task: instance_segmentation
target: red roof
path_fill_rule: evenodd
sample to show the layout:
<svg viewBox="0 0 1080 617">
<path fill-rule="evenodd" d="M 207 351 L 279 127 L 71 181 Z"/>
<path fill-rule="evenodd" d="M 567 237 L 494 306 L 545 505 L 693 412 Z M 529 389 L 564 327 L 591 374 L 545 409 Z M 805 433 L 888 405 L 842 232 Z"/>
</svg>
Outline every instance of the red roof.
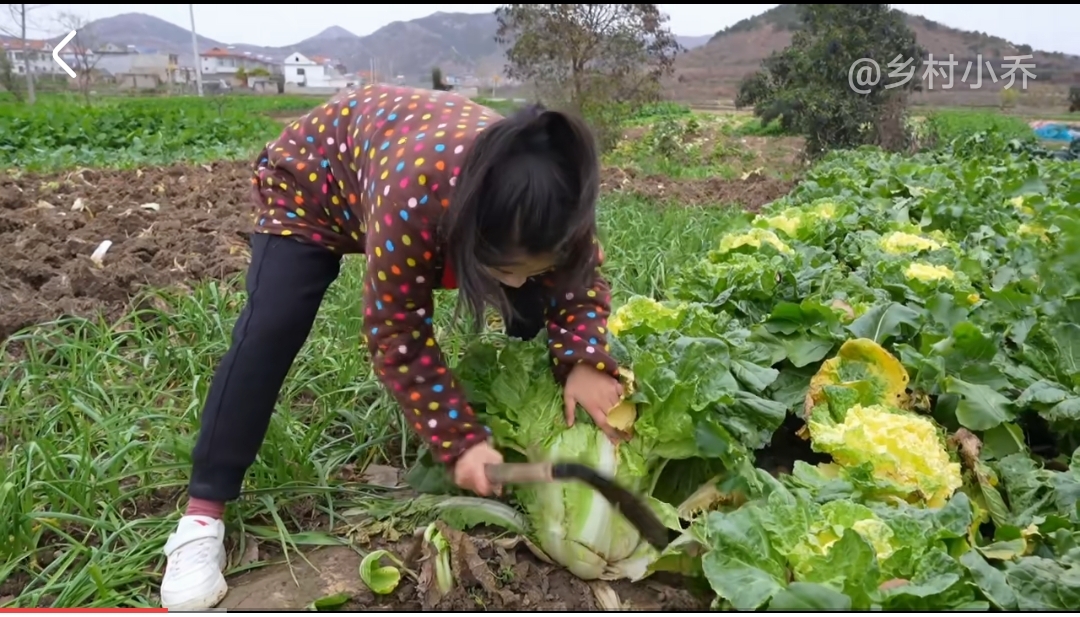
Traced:
<svg viewBox="0 0 1080 617">
<path fill-rule="evenodd" d="M 237 58 L 245 59 L 268 64 L 274 64 L 274 61 L 265 58 L 261 58 L 253 54 L 227 50 L 215 47 L 207 51 L 199 53 L 201 57 Z"/>
<path fill-rule="evenodd" d="M 24 49 L 23 40 L 13 37 L 0 37 L 0 44 L 7 49 Z M 32 50 L 48 51 L 51 47 L 46 40 L 27 40 L 25 47 Z"/>
</svg>

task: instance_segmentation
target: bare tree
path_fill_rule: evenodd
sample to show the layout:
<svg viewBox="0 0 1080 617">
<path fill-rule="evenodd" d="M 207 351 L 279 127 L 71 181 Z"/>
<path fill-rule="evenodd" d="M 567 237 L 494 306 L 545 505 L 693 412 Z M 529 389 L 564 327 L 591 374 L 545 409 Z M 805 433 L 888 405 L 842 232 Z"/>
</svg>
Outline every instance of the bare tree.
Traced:
<svg viewBox="0 0 1080 617">
<path fill-rule="evenodd" d="M 660 77 L 671 72 L 675 57 L 681 48 L 667 26 L 668 17 L 661 13 L 657 4 L 506 4 L 494 11 L 498 22 L 497 41 L 507 47 L 508 77 L 532 82 L 542 89 L 557 90 L 579 106 L 590 99 L 626 101 L 658 95 Z"/>
<path fill-rule="evenodd" d="M 27 101 L 32 105 L 36 100 L 35 86 L 31 62 L 31 52 L 28 35 L 28 16 L 34 11 L 47 5 L 23 4 L 8 4 L 7 8 L 11 18 L 15 25 L 14 32 L 0 26 L 0 33 L 19 39 L 21 50 L 26 82 Z M 5 61 L 8 66 L 6 70 L 11 71 L 10 64 Z M 15 93 L 9 86 L 5 82 L 5 87 Z"/>
<path fill-rule="evenodd" d="M 57 20 L 58 25 L 66 32 L 76 31 L 76 35 L 68 44 L 64 50 L 73 57 L 76 66 L 72 67 L 76 72 L 77 85 L 85 100 L 86 104 L 90 105 L 90 93 L 93 82 L 93 71 L 101 56 L 93 51 L 96 44 L 93 29 L 89 27 L 87 20 L 80 15 L 65 12 L 58 15 Z"/>
<path fill-rule="evenodd" d="M 6 53 L 0 54 L 0 87 L 9 92 L 20 103 L 24 101 L 22 87 L 18 82 L 18 78 Z"/>
</svg>

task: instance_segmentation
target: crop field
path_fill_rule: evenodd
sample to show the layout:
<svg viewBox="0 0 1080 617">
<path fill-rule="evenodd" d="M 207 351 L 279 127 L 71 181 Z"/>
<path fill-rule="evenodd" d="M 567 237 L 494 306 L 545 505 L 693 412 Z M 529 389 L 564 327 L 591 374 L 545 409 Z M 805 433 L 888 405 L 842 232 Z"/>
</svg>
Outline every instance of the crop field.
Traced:
<svg viewBox="0 0 1080 617">
<path fill-rule="evenodd" d="M 627 121 L 622 141 L 605 158 L 599 221 L 616 312 L 609 323 L 613 350 L 627 370 L 628 402 L 619 410 L 631 439 L 614 447 L 584 420 L 567 430 L 541 342 L 509 341 L 495 331 L 471 338 L 449 323 L 453 292 L 440 292 L 435 333 L 504 452 L 569 452 L 648 496 L 675 539 L 662 555 L 646 545 L 611 508 L 576 486 L 512 491 L 496 501 L 457 495 L 409 433 L 404 417 L 376 380 L 360 342 L 362 259 L 348 259 L 279 398 L 277 412 L 239 500 L 226 512 L 229 592 L 221 607 L 237 609 L 759 609 L 1072 609 L 1080 602 L 1080 284 L 1080 162 L 1058 159 L 1024 138 L 1023 121 L 1005 118 L 993 126 L 955 111 L 926 119 L 938 139 L 934 149 L 905 157 L 870 149 L 835 153 L 810 167 L 801 161 L 802 142 L 742 115 L 699 114 L 667 104 Z M 0 105 L 0 459 L 0 607 L 156 607 L 166 541 L 185 505 L 187 476 L 202 401 L 243 302 L 252 157 L 289 120 L 318 102 L 296 97 L 225 97 L 42 103 L 34 108 Z M 90 256 L 106 239 L 113 244 L 98 260 Z"/>
</svg>

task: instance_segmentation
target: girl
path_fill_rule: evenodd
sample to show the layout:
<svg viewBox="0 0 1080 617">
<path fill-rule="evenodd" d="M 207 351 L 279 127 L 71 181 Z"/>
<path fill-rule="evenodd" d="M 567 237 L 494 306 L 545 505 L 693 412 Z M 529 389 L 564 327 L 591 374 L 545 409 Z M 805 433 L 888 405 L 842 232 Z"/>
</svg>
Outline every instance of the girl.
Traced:
<svg viewBox="0 0 1080 617">
<path fill-rule="evenodd" d="M 596 239 L 595 205 L 599 180 L 597 151 L 587 125 L 568 115 L 534 106 L 505 119 L 457 94 L 371 84 L 335 98 L 289 126 L 259 156 L 252 181 L 256 209 L 251 262 L 246 279 L 247 303 L 234 327 L 231 346 L 216 371 L 208 395 L 194 452 L 187 510 L 165 546 L 167 565 L 161 588 L 162 606 L 176 610 L 199 610 L 215 606 L 226 594 L 223 504 L 238 497 L 244 476 L 262 444 L 282 382 L 310 331 L 325 292 L 338 275 L 342 254 L 364 253 L 367 263 L 363 292 L 364 334 L 376 374 L 398 401 L 414 430 L 437 458 L 449 466 L 458 486 L 485 495 L 500 489 L 487 482 L 484 466 L 503 461 L 448 371 L 433 333 L 433 289 L 459 289 L 459 304 L 479 327 L 486 305 L 500 308 L 509 335 L 531 340 L 546 326 L 555 377 L 563 383 L 567 423 L 573 424 L 575 407 L 581 404 L 601 429 L 613 436 L 605 415 L 621 398 L 616 363 L 609 354 L 605 335 L 610 298 L 607 284 L 597 273 L 603 257 Z"/>
</svg>

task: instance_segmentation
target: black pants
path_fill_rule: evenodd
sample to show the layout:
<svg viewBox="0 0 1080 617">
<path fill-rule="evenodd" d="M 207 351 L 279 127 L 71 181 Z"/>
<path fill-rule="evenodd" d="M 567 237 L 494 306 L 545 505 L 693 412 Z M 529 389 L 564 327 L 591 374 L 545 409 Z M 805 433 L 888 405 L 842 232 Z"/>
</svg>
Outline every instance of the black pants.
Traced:
<svg viewBox="0 0 1080 617">
<path fill-rule="evenodd" d="M 201 427 L 193 454 L 193 467 L 189 496 L 216 501 L 227 501 L 238 498 L 245 473 L 253 463 L 265 437 L 278 395 L 288 372 L 309 334 L 326 291 L 339 274 L 341 257 L 325 249 L 289 238 L 264 234 L 252 234 L 252 258 L 246 278 L 247 302 L 233 329 L 231 345 L 215 372 L 201 418 Z M 531 282 L 520 288 L 505 288 L 517 317 L 505 317 L 508 335 L 526 339 L 533 339 L 544 326 L 544 311 L 540 285 Z"/>
</svg>

